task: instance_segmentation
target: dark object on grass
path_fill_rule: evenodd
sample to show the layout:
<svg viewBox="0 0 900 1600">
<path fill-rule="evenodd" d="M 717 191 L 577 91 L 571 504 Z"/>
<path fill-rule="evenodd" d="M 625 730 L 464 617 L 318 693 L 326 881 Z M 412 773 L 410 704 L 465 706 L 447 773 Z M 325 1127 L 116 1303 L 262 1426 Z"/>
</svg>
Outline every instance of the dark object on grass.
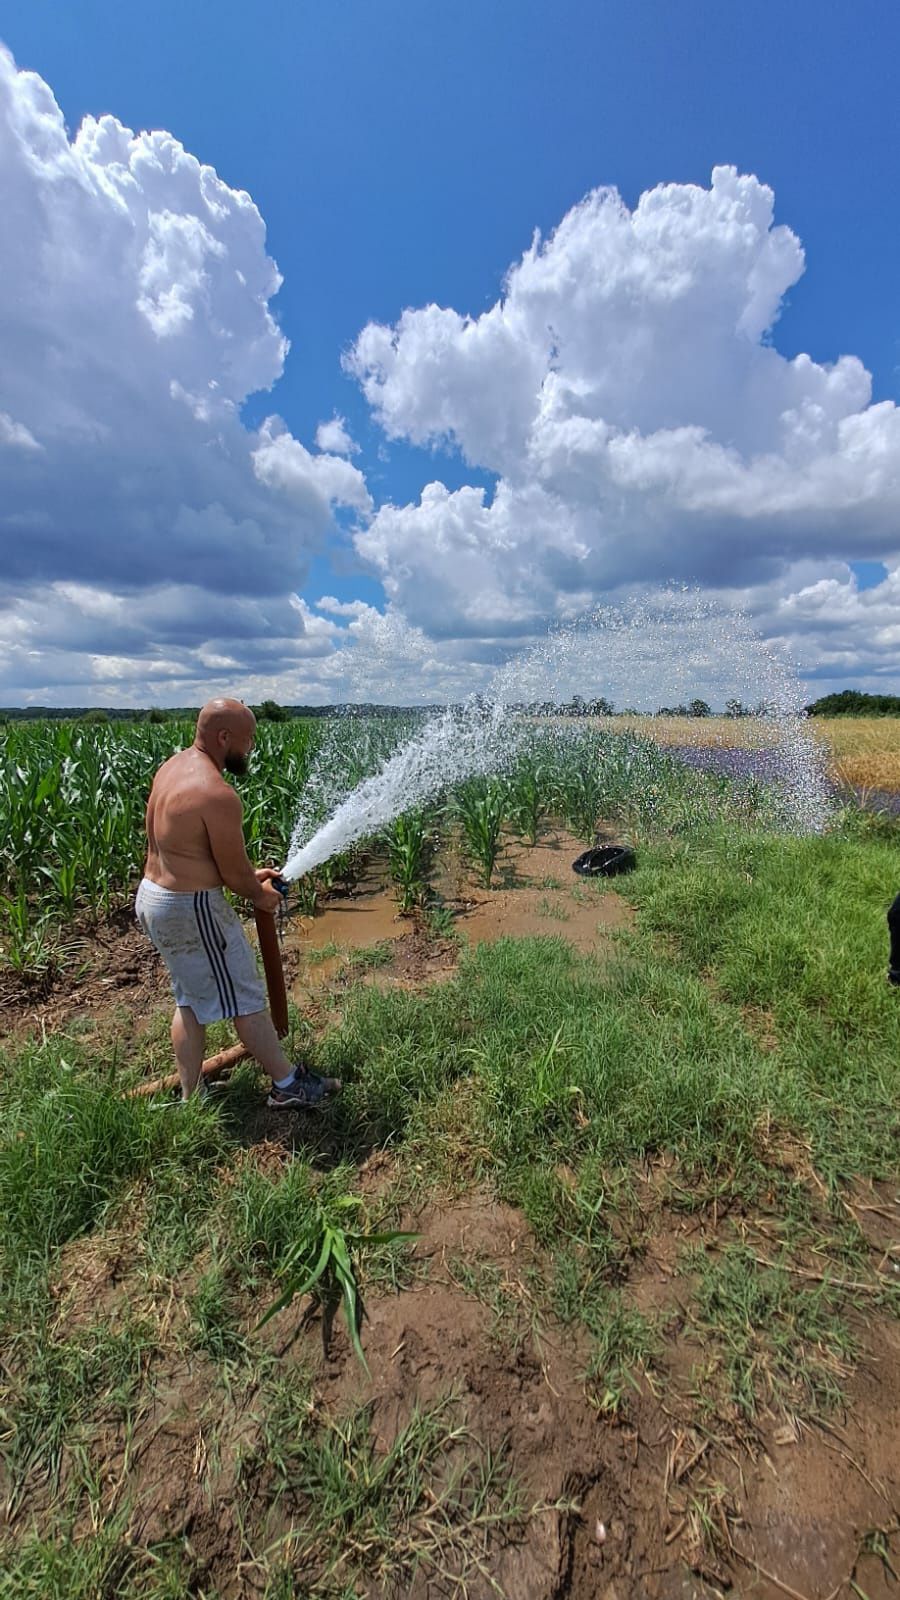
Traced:
<svg viewBox="0 0 900 1600">
<path fill-rule="evenodd" d="M 887 914 L 890 944 L 890 960 L 888 976 L 889 982 L 895 986 L 900 986 L 900 894 L 898 894 L 892 904 Z"/>
<path fill-rule="evenodd" d="M 592 877 L 599 876 L 610 877 L 631 871 L 636 865 L 635 853 L 628 847 L 620 845 L 607 845 L 589 849 L 579 856 L 573 864 L 573 870 L 579 875 Z"/>
</svg>

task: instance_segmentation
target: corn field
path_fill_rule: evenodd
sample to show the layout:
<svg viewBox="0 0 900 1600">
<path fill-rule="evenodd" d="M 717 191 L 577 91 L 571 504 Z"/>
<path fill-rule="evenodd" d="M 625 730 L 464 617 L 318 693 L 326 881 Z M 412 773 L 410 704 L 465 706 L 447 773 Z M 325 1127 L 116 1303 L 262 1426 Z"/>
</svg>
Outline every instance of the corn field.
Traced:
<svg viewBox="0 0 900 1600">
<path fill-rule="evenodd" d="M 145 847 L 143 813 L 157 766 L 194 738 L 191 722 L 165 724 L 26 722 L 0 727 L 0 965 L 36 971 L 52 959 L 53 932 L 105 918 L 129 901 L 142 870 Z M 572 725 L 546 727 L 522 722 L 495 773 L 469 780 L 428 806 L 400 817 L 369 847 L 383 854 L 403 910 L 425 903 L 429 867 L 442 841 L 452 832 L 481 883 L 488 888 L 507 833 L 534 844 L 551 819 L 561 822 L 578 838 L 590 843 L 600 818 L 617 819 L 626 830 L 684 830 L 723 808 L 746 815 L 766 811 L 761 787 L 690 771 L 650 739 L 626 729 Z M 299 813 L 307 838 L 361 780 L 375 772 L 422 719 L 399 713 L 394 717 L 260 723 L 250 772 L 240 783 L 248 851 L 253 862 L 281 864 L 286 858 Z M 352 871 L 352 861 L 335 857 L 296 889 L 300 908 L 312 915 L 320 895 Z"/>
</svg>

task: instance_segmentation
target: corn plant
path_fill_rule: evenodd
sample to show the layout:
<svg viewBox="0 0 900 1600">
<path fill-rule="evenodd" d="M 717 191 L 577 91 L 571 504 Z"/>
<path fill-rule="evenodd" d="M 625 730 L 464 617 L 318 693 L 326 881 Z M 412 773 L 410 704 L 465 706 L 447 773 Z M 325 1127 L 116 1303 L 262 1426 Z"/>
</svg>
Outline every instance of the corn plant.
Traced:
<svg viewBox="0 0 900 1600">
<path fill-rule="evenodd" d="M 19 906 L 21 893 L 29 928 L 38 928 L 45 913 L 52 923 L 107 915 L 131 895 L 145 858 L 144 811 L 153 776 L 162 761 L 193 741 L 193 721 L 172 719 L 162 723 L 41 721 L 0 724 L 0 893 L 17 908 L 6 913 L 7 941 L 18 960 L 27 946 Z M 500 779 L 474 779 L 462 786 L 457 812 L 471 857 L 489 883 L 498 852 L 503 809 L 524 838 L 534 843 L 544 816 L 559 816 L 588 841 L 600 817 L 619 818 L 635 829 L 651 825 L 676 832 L 735 805 L 735 786 L 690 771 L 647 739 L 634 734 L 575 727 L 551 734 L 529 729 L 521 743 L 507 788 Z M 348 713 L 324 722 L 261 723 L 249 774 L 240 783 L 248 847 L 253 860 L 277 865 L 285 861 L 300 811 L 307 838 L 361 779 L 374 773 L 422 721 L 412 714 L 372 719 Z M 296 892 L 307 915 L 315 910 L 315 896 L 358 869 L 349 856 L 327 864 Z M 395 859 L 392 866 L 404 906 L 415 904 L 427 876 L 424 867 Z M 396 851 L 416 853 L 411 823 L 402 823 L 395 841 Z M 760 798 L 749 785 L 739 801 L 744 811 L 760 812 Z"/>
<path fill-rule="evenodd" d="M 55 910 L 65 921 L 71 922 L 75 917 L 79 879 L 79 862 L 71 857 L 67 857 L 56 865 L 42 868 L 42 873 L 51 886 Z"/>
<path fill-rule="evenodd" d="M 450 907 L 437 900 L 426 908 L 426 924 L 429 932 L 435 939 L 458 939 L 453 912 Z"/>
<path fill-rule="evenodd" d="M 548 758 L 536 749 L 521 752 L 509 782 L 508 797 L 508 811 L 510 822 L 529 846 L 536 846 L 542 823 L 547 817 L 552 793 L 551 770 Z"/>
<path fill-rule="evenodd" d="M 343 1302 L 346 1320 L 354 1350 L 368 1373 L 360 1336 L 363 1308 L 354 1259 L 361 1251 L 417 1238 L 417 1234 L 396 1230 L 368 1233 L 345 1229 L 334 1216 L 358 1209 L 362 1204 L 360 1197 L 345 1195 L 331 1201 L 327 1213 L 317 1210 L 303 1220 L 300 1235 L 285 1257 L 279 1274 L 286 1280 L 284 1289 L 257 1324 L 257 1330 L 300 1295 L 313 1292 L 324 1308 Z"/>
<path fill-rule="evenodd" d="M 47 911 L 52 918 L 70 920 L 75 915 L 105 915 L 128 897 L 141 870 L 146 846 L 143 827 L 146 802 L 155 772 L 165 759 L 192 742 L 193 722 L 172 719 L 163 724 L 133 723 L 25 722 L 0 726 L 0 892 L 15 899 L 21 889 L 33 911 Z M 281 726 L 261 725 L 251 773 L 241 787 L 248 845 L 254 859 L 279 862 L 285 857 L 300 795 L 321 731 L 299 720 Z"/>
<path fill-rule="evenodd" d="M 480 870 L 481 883 L 484 888 L 490 888 L 494 868 L 500 848 L 500 836 L 507 799 L 507 785 L 499 779 L 482 777 L 470 780 L 460 785 L 456 793 L 454 810 L 462 826 L 467 851 L 472 861 Z"/>
<path fill-rule="evenodd" d="M 310 873 L 297 879 L 294 888 L 297 908 L 301 916 L 308 918 L 314 918 L 318 904 L 318 890 L 315 874 Z"/>
<path fill-rule="evenodd" d="M 346 850 L 329 857 L 317 870 L 317 876 L 322 889 L 329 893 L 337 883 L 354 879 L 358 872 L 357 858 L 352 850 Z"/>
<path fill-rule="evenodd" d="M 417 906 L 423 904 L 427 894 L 427 883 L 433 849 L 433 839 L 428 830 L 424 813 L 420 810 L 408 812 L 396 818 L 385 831 L 384 837 L 388 850 L 391 879 L 397 888 L 401 914 L 407 914 Z"/>
<path fill-rule="evenodd" d="M 0 970 L 6 968 L 21 978 L 40 979 L 52 973 L 75 948 L 74 943 L 62 947 L 54 933 L 51 916 L 48 911 L 34 911 L 23 889 L 19 889 L 15 896 L 8 897 L 0 896 Z"/>
</svg>

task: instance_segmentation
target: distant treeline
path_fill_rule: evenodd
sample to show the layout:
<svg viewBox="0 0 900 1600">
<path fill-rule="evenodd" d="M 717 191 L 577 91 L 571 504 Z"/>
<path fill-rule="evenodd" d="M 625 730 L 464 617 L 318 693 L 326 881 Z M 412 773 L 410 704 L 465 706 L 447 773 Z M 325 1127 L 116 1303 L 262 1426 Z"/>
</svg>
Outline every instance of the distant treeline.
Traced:
<svg viewBox="0 0 900 1600">
<path fill-rule="evenodd" d="M 73 720 L 88 724 L 148 722 L 157 724 L 196 719 L 199 707 L 103 708 L 29 706 L 25 708 L 0 708 L 0 721 Z M 551 700 L 511 703 L 511 709 L 522 714 L 538 717 L 604 717 L 616 715 L 635 717 L 654 714 L 661 717 L 708 717 L 714 714 L 708 702 L 698 698 L 688 702 L 658 707 L 655 713 L 643 712 L 631 707 L 618 708 L 606 697 L 586 698 L 577 694 L 564 703 Z M 428 715 L 447 709 L 461 709 L 459 704 L 451 708 L 443 704 L 404 706 L 374 703 L 332 704 L 320 706 L 282 705 L 270 700 L 251 707 L 259 721 L 283 722 L 295 719 L 347 716 L 384 718 L 399 715 Z M 732 698 L 725 705 L 724 716 L 741 717 L 765 713 L 765 704 L 752 707 Z M 477 694 L 473 701 L 488 714 L 490 701 Z"/>
<path fill-rule="evenodd" d="M 173 720 L 194 720 L 199 707 L 148 708 L 27 707 L 0 708 L 0 721 L 75 720 L 90 724 L 140 721 L 160 724 Z M 252 707 L 259 721 L 282 722 L 295 719 L 342 716 L 377 717 L 417 714 L 428 715 L 448 708 L 440 704 L 403 706 L 368 703 L 284 706 L 270 700 Z M 900 696 L 871 694 L 852 689 L 820 698 L 806 707 L 809 716 L 900 716 Z M 629 708 L 618 709 L 606 697 L 586 698 L 576 694 L 563 704 L 549 700 L 515 704 L 511 709 L 533 716 L 597 717 L 618 715 L 637 716 L 648 714 Z M 715 714 L 707 701 L 696 697 L 688 702 L 658 707 L 654 714 L 661 717 L 707 717 Z M 723 715 L 732 718 L 764 714 L 767 708 L 764 703 L 751 707 L 736 699 L 727 700 Z"/>
<path fill-rule="evenodd" d="M 47 707 L 34 705 L 27 707 L 0 708 L 0 721 L 61 720 L 74 720 L 87 723 L 144 722 L 160 724 L 170 721 L 195 720 L 200 707 L 132 708 L 106 707 Z M 424 713 L 444 709 L 440 705 L 406 708 L 392 705 L 370 704 L 297 705 L 285 706 L 269 701 L 251 707 L 258 719 L 277 722 L 303 718 L 317 718 L 352 715 L 364 717 L 386 717 L 413 710 Z"/>
<path fill-rule="evenodd" d="M 807 713 L 811 716 L 853 716 L 880 717 L 900 715 L 900 695 L 872 694 L 854 690 L 846 690 L 839 693 L 824 696 L 807 706 Z"/>
<path fill-rule="evenodd" d="M 170 721 L 195 720 L 199 707 L 103 708 L 29 706 L 25 708 L 0 708 L 0 721 L 73 720 L 88 724 L 139 722 L 161 724 Z M 259 721 L 283 722 L 295 719 L 342 716 L 381 717 L 416 714 L 424 716 L 449 708 L 443 704 L 409 706 L 385 705 L 376 703 L 332 704 L 322 706 L 282 705 L 270 700 L 251 707 Z M 513 703 L 510 709 L 527 715 L 553 717 L 603 717 L 617 714 L 613 703 L 605 697 L 588 699 L 576 694 L 569 701 L 559 702 L 551 700 Z M 686 704 L 658 707 L 658 716 L 711 716 L 709 703 L 695 699 Z M 753 709 L 733 700 L 728 702 L 725 714 L 731 716 L 751 715 Z M 488 713 L 491 702 L 477 694 L 473 701 Z M 620 715 L 639 716 L 647 714 L 632 708 L 621 708 Z"/>
</svg>

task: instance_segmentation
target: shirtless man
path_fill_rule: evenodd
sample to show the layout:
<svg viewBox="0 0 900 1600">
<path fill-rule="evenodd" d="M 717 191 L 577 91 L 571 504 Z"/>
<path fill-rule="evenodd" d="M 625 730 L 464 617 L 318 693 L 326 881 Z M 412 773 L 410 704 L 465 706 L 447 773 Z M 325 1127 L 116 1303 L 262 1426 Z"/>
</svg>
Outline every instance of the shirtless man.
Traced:
<svg viewBox="0 0 900 1600">
<path fill-rule="evenodd" d="M 268 1105 L 281 1108 L 313 1108 L 341 1087 L 337 1080 L 325 1079 L 286 1058 L 267 1009 L 265 989 L 237 915 L 224 897 L 223 885 L 265 912 L 276 912 L 281 898 L 270 882 L 278 873 L 272 868 L 253 869 L 245 849 L 240 798 L 222 776 L 224 770 L 239 776 L 246 773 L 257 727 L 251 710 L 233 699 L 210 701 L 199 713 L 194 745 L 166 760 L 155 776 L 146 813 L 148 853 L 135 907 L 138 922 L 166 963 L 176 1002 L 171 1034 L 184 1100 L 200 1085 L 207 1023 L 232 1017 L 239 1038 L 271 1078 Z"/>
</svg>

